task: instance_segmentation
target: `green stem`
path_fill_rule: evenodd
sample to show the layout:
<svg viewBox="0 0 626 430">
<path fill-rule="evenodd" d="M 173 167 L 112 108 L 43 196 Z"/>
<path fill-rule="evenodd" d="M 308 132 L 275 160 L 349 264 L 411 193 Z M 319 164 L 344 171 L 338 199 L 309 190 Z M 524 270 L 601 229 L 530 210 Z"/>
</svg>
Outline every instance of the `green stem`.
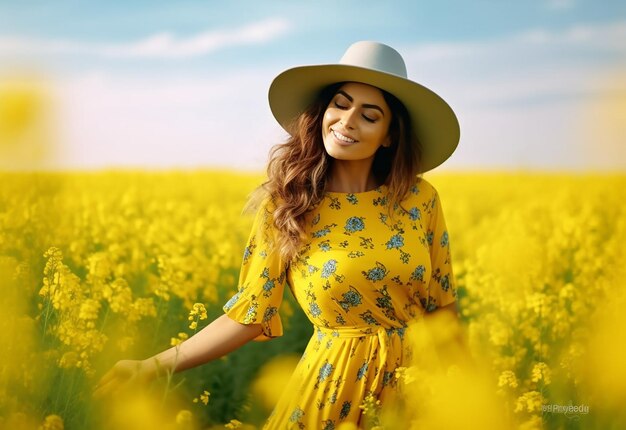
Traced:
<svg viewBox="0 0 626 430">
<path fill-rule="evenodd" d="M 57 265 L 55 264 L 52 269 L 52 276 L 47 276 L 49 289 L 48 287 L 47 295 L 44 299 L 46 304 L 44 314 L 44 323 L 42 333 L 42 340 L 44 339 L 47 333 L 47 328 L 49 319 L 52 312 L 51 308 L 52 304 L 52 293 L 51 289 L 54 285 L 54 275 L 57 271 Z"/>
</svg>

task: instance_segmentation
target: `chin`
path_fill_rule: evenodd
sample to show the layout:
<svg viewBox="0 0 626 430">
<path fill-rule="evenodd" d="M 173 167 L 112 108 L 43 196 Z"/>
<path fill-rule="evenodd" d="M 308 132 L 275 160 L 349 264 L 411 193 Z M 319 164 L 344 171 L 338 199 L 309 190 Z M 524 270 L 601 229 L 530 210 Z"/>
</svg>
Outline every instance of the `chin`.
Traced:
<svg viewBox="0 0 626 430">
<path fill-rule="evenodd" d="M 325 146 L 325 150 L 326 152 L 331 158 L 341 160 L 347 160 L 348 158 L 347 159 L 345 155 L 340 149 L 330 148 L 329 150 L 329 148 Z"/>
</svg>

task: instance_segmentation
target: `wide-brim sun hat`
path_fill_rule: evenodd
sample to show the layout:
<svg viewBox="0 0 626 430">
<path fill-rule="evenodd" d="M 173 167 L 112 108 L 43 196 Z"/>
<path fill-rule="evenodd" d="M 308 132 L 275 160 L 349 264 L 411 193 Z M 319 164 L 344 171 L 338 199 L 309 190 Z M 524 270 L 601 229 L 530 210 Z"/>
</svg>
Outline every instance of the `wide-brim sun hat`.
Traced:
<svg viewBox="0 0 626 430">
<path fill-rule="evenodd" d="M 414 136 L 422 147 L 419 172 L 423 172 L 433 169 L 448 159 L 458 146 L 460 135 L 459 122 L 452 108 L 435 92 L 418 83 L 408 79 L 405 62 L 400 54 L 394 49 L 382 43 L 370 41 L 360 41 L 353 44 L 348 48 L 338 64 L 305 65 L 291 68 L 282 72 L 273 80 L 269 90 L 269 102 L 272 113 L 280 125 L 289 133 L 292 122 L 314 101 L 322 89 L 332 84 L 340 82 L 357 82 L 371 85 L 391 93 L 403 103 L 410 116 Z"/>
</svg>

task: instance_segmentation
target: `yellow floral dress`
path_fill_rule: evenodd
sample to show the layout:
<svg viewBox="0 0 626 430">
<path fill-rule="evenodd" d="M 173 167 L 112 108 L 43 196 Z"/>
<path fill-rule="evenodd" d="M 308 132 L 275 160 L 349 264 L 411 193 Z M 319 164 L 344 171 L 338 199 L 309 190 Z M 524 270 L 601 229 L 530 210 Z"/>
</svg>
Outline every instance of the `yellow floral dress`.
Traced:
<svg viewBox="0 0 626 430">
<path fill-rule="evenodd" d="M 456 291 L 450 256 L 449 240 L 438 192 L 424 178 L 417 178 L 409 196 L 389 216 L 385 185 L 362 193 L 327 192 L 319 206 L 306 215 L 308 237 L 297 260 L 287 264 L 270 248 L 275 233 L 269 204 L 262 205 L 258 212 L 244 253 L 238 291 L 223 307 L 229 317 L 244 324 L 261 323 L 264 331 L 257 341 L 282 335 L 282 326 L 278 311 L 286 284 L 314 326 L 314 332 L 284 394 L 279 401 L 264 428 L 269 429 L 334 429 L 344 422 L 360 423 L 362 411 L 359 407 L 368 395 L 383 402 L 392 397 L 396 386 L 394 372 L 406 359 L 403 341 L 406 327 L 424 314 L 456 301 Z"/>
</svg>

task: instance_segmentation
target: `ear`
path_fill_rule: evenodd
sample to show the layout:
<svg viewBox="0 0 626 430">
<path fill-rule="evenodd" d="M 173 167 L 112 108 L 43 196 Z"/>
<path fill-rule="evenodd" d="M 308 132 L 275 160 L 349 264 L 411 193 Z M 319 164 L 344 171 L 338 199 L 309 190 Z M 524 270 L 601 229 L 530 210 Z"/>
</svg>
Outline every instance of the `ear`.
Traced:
<svg viewBox="0 0 626 430">
<path fill-rule="evenodd" d="M 382 144 L 383 147 L 389 148 L 391 145 L 391 138 L 388 134 Z"/>
</svg>

